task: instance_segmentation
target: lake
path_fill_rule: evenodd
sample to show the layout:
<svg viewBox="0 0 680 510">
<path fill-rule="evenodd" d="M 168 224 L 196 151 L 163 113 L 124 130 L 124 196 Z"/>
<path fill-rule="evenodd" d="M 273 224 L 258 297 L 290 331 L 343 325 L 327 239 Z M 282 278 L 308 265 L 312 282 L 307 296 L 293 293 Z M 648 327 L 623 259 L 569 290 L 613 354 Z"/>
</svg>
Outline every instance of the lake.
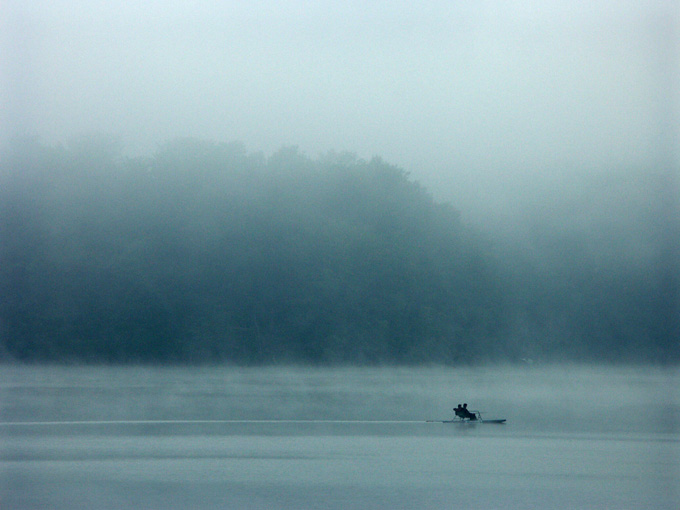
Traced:
<svg viewBox="0 0 680 510">
<path fill-rule="evenodd" d="M 381 509 L 476 508 L 680 508 L 680 371 L 676 368 L 530 365 L 474 368 L 302 368 L 174 367 L 4 366 L 0 370 L 0 509 L 52 508 L 56 509 L 183 508 Z M 455 405 L 465 402 L 488 418 L 507 418 L 506 424 L 446 424 Z"/>
</svg>

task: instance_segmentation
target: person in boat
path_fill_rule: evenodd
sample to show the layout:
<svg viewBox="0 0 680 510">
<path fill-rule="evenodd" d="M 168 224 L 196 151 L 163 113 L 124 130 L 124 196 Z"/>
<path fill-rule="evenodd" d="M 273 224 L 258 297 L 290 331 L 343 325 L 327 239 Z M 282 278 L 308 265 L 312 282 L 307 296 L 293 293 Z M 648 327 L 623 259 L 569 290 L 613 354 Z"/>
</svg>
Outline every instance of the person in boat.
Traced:
<svg viewBox="0 0 680 510">
<path fill-rule="evenodd" d="M 462 419 L 468 419 L 472 421 L 477 420 L 477 416 L 472 412 L 467 409 L 467 402 L 461 406 L 461 404 L 454 408 L 454 412 L 456 416 Z"/>
</svg>

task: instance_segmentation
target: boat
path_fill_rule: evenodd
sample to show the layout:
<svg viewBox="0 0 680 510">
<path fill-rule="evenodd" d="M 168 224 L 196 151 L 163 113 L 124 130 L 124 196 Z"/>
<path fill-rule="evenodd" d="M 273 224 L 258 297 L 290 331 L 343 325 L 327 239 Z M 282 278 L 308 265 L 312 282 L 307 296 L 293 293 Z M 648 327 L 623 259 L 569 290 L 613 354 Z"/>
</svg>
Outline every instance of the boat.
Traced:
<svg viewBox="0 0 680 510">
<path fill-rule="evenodd" d="M 486 424 L 503 424 L 507 421 L 505 418 L 501 419 L 484 419 L 482 416 L 480 411 L 470 411 L 475 415 L 475 419 L 456 417 L 450 420 L 427 420 L 427 422 L 436 423 L 443 423 L 466 424 L 475 424 L 479 423 Z"/>
<path fill-rule="evenodd" d="M 508 420 L 504 419 L 479 419 L 475 420 L 465 419 L 454 419 L 452 420 L 442 420 L 441 423 L 448 423 L 475 424 L 479 423 L 486 424 L 503 424 Z"/>
</svg>

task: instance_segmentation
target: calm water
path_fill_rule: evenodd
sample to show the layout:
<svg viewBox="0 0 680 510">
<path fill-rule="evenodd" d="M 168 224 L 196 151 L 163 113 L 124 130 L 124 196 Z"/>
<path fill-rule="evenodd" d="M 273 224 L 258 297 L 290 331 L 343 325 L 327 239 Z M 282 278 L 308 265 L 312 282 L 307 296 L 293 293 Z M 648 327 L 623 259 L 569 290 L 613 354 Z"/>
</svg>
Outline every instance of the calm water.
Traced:
<svg viewBox="0 0 680 510">
<path fill-rule="evenodd" d="M 680 372 L 676 369 L 648 369 L 532 366 L 473 369 L 422 368 L 418 369 L 199 368 L 2 367 L 0 373 L 0 509 L 49 508 L 459 508 L 678 508 L 680 504 Z M 451 418 L 453 405 L 464 401 L 488 418 L 508 418 L 505 425 L 427 423 Z"/>
</svg>

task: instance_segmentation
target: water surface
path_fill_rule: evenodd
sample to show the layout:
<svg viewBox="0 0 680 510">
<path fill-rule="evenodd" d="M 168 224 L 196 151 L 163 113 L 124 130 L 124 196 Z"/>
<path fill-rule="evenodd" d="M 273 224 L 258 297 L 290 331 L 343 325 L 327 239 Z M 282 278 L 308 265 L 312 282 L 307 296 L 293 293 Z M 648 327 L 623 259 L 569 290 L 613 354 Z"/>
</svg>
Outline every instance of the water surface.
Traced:
<svg viewBox="0 0 680 510">
<path fill-rule="evenodd" d="M 386 368 L 289 368 L 4 367 L 0 376 L 0 505 L 3 509 L 24 508 L 451 508 L 464 505 L 485 508 L 678 508 L 680 441 L 679 373 L 676 369 L 587 367 Z M 451 408 L 460 402 L 482 411 L 485 418 L 507 418 L 505 425 L 427 423 L 452 418 Z"/>
</svg>

